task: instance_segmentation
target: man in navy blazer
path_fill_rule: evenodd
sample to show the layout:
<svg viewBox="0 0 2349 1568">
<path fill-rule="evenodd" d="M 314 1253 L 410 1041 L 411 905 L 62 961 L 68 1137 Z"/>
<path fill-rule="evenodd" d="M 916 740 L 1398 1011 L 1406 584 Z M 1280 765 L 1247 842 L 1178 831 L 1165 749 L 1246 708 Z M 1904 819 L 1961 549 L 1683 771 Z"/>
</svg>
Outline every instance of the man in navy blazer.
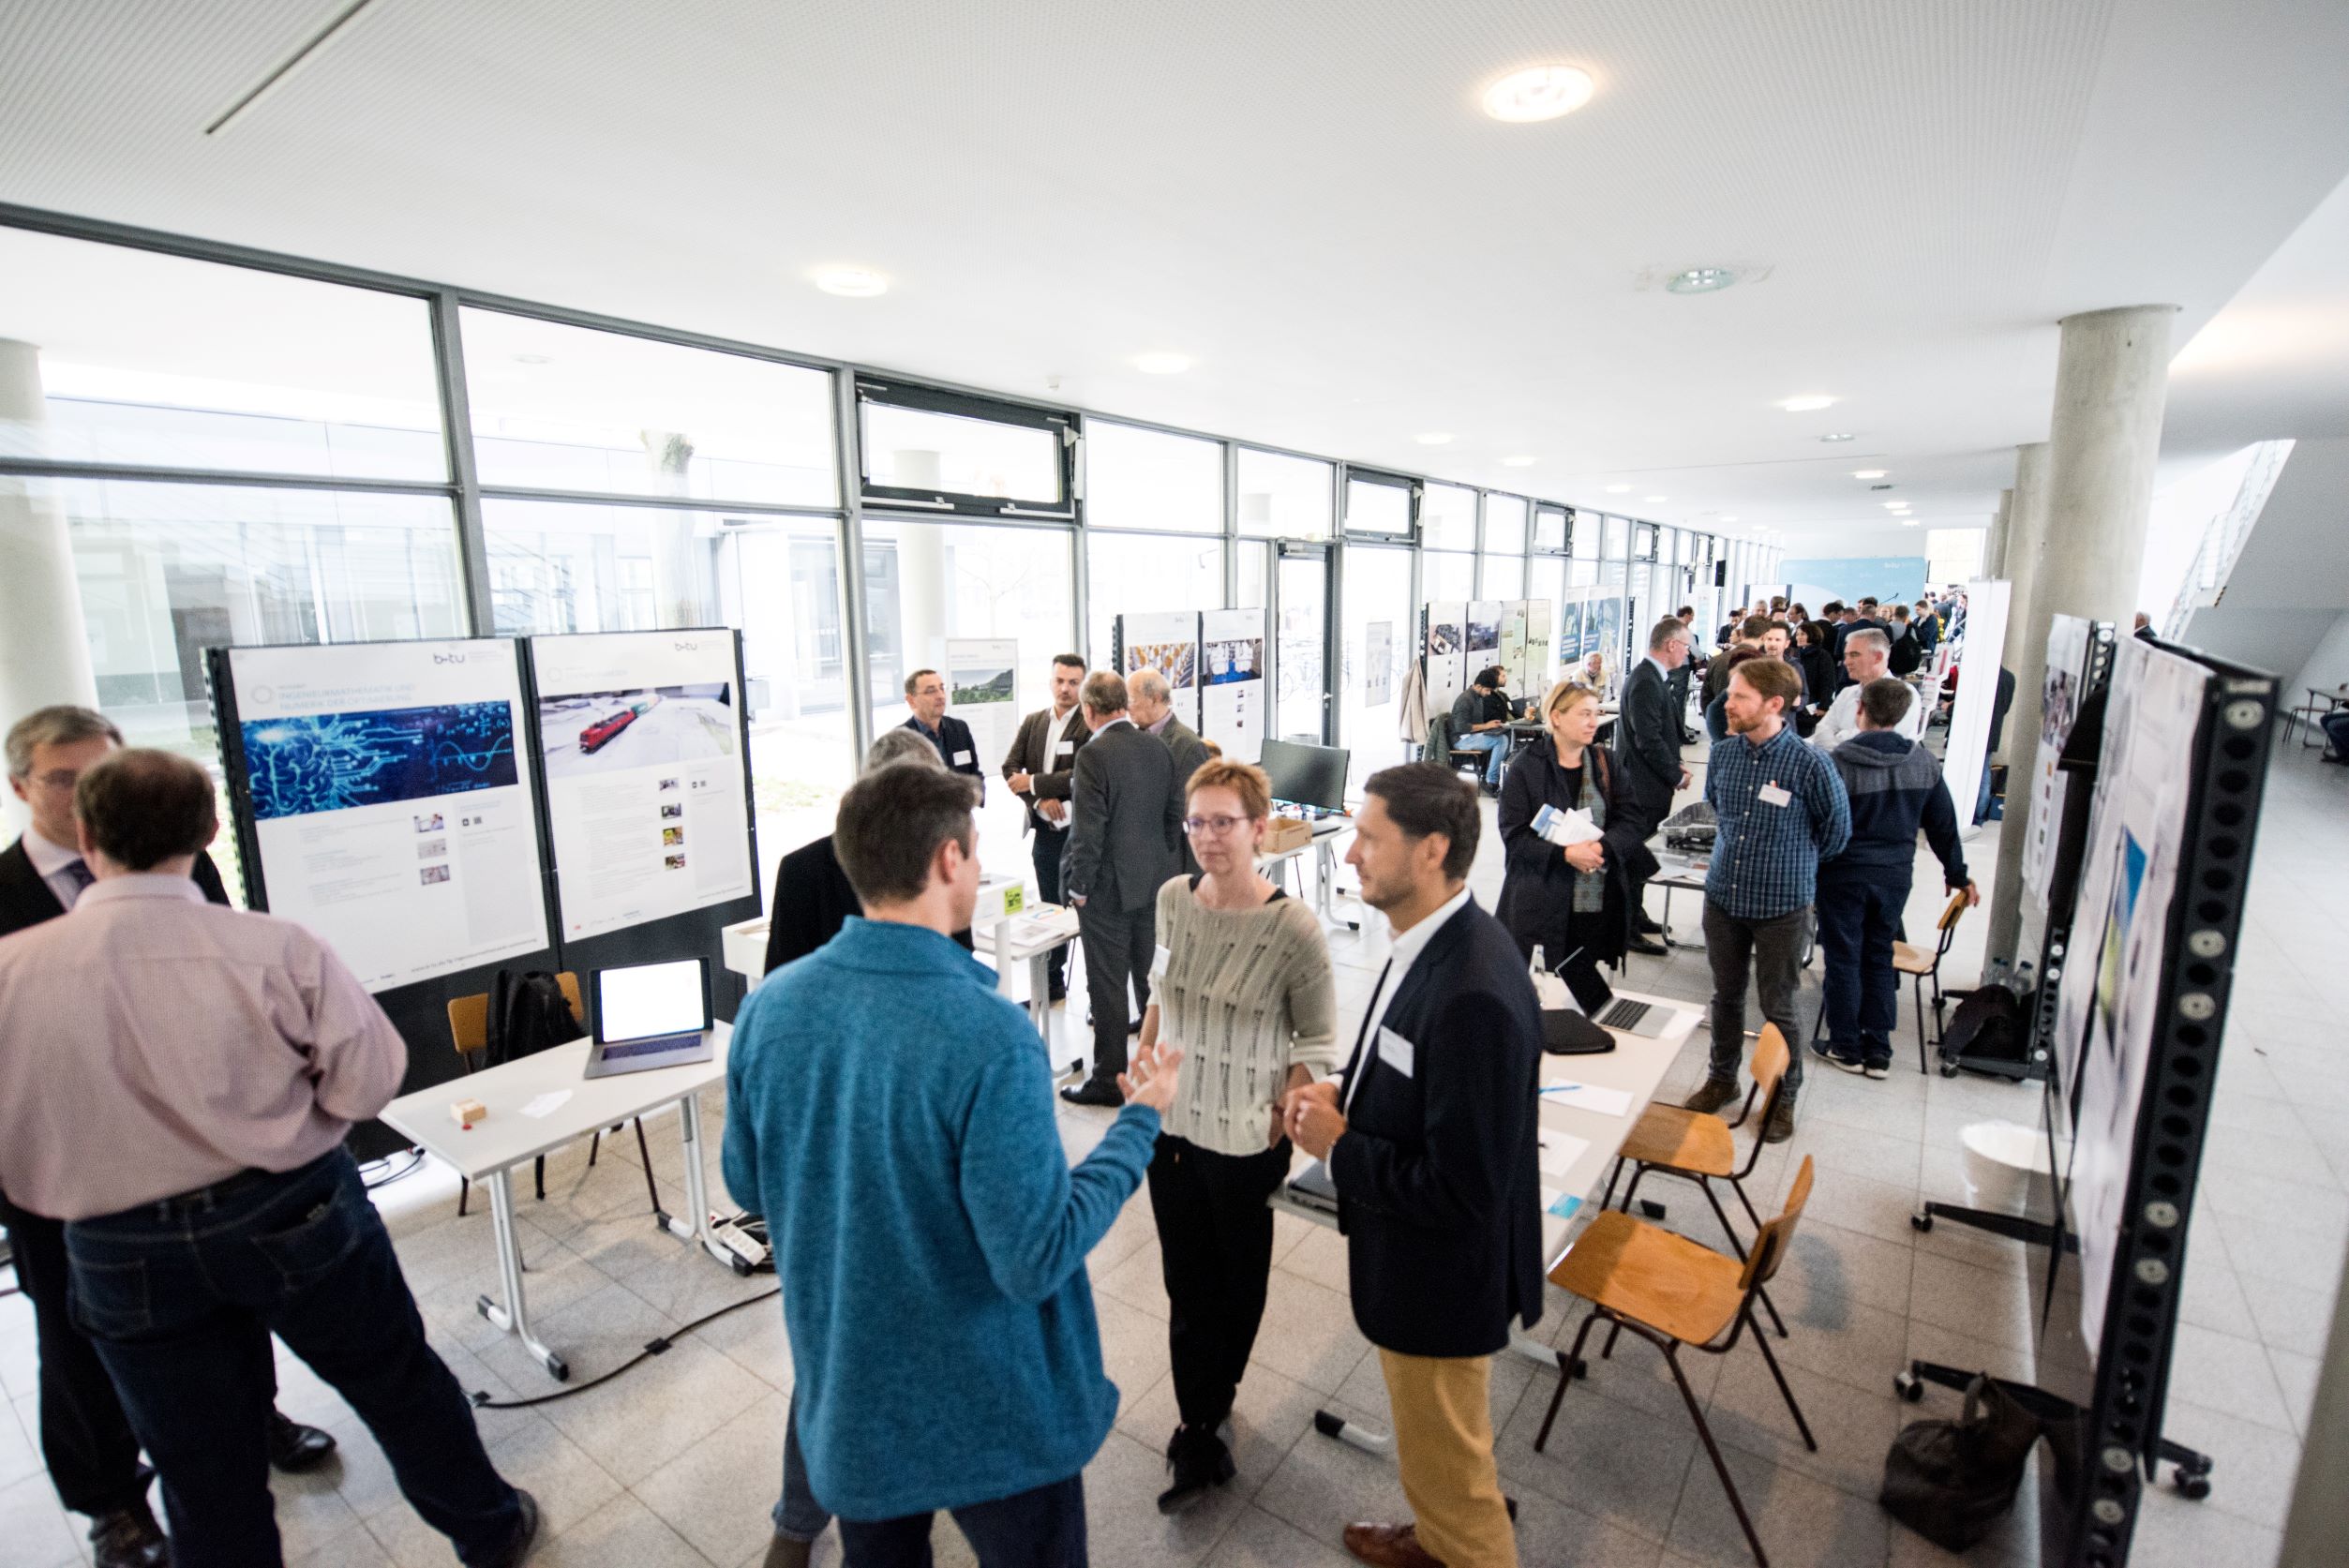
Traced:
<svg viewBox="0 0 2349 1568">
<path fill-rule="evenodd" d="M 929 740 L 936 749 L 949 770 L 972 778 L 978 783 L 980 800 L 984 801 L 986 772 L 978 760 L 975 739 L 966 723 L 947 713 L 949 695 L 944 678 L 936 670 L 925 668 L 915 671 L 905 679 L 904 689 L 911 715 L 904 726 Z"/>
<path fill-rule="evenodd" d="M 1535 1117 L 1542 1035 L 1538 1002 L 1515 941 L 1464 888 L 1481 828 L 1475 789 L 1438 764 L 1419 762 L 1373 774 L 1347 859 L 1360 875 L 1364 900 L 1386 914 L 1395 936 L 1346 1070 L 1339 1077 L 1295 1090 L 1284 1102 L 1290 1136 L 1326 1165 L 1339 1197 L 1340 1228 L 1348 1237 L 1351 1294 L 1357 1326 L 1378 1349 L 1394 1414 L 1398 1460 L 1414 1523 L 1349 1525 L 1347 1550 L 1377 1568 L 1516 1568 L 1517 1546 L 1494 1461 L 1489 1396 L 1491 1357 L 1507 1345 L 1512 1322 L 1535 1322 L 1543 1307 Z"/>
</svg>

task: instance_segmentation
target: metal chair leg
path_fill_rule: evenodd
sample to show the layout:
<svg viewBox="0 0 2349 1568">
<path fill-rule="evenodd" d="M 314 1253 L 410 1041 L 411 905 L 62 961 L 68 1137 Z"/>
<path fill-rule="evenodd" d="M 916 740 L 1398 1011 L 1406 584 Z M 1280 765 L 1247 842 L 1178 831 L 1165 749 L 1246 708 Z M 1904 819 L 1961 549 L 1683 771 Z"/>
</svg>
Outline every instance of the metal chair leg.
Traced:
<svg viewBox="0 0 2349 1568">
<path fill-rule="evenodd" d="M 1637 1188 L 1651 1168 L 1641 1163 L 1637 1168 L 1631 1182 L 1626 1189 L 1623 1202 L 1622 1206 L 1623 1212 L 1630 1213 L 1636 1197 Z"/>
<path fill-rule="evenodd" d="M 1768 1559 L 1699 1405 L 1677 1360 L 1678 1344 L 1666 1347 L 1665 1357 L 1743 1531 L 1759 1568 L 1768 1568 Z"/>
<path fill-rule="evenodd" d="M 1617 1320 L 1612 1325 L 1608 1336 L 1602 1348 L 1601 1359 L 1610 1359 L 1623 1329 L 1623 1323 Z"/>
<path fill-rule="evenodd" d="M 1754 1337 L 1807 1447 L 1815 1453 L 1818 1445 L 1773 1353 L 1769 1349 L 1765 1336 L 1755 1327 Z M 1746 1317 L 1748 1328 L 1754 1328 L 1749 1308 Z"/>
<path fill-rule="evenodd" d="M 1599 1315 L 1595 1308 L 1587 1314 L 1576 1336 L 1572 1349 L 1562 1366 L 1560 1381 L 1533 1445 L 1536 1452 L 1544 1451 L 1567 1387 L 1582 1365 L 1582 1352 L 1590 1331 Z"/>
<path fill-rule="evenodd" d="M 1912 977 L 1912 992 L 1916 1011 L 1917 1043 L 1921 1074 L 1929 1074 L 1923 976 Z"/>
<path fill-rule="evenodd" d="M 1724 1231 L 1735 1254 L 1741 1262 L 1745 1261 L 1746 1249 L 1737 1236 L 1727 1214 L 1711 1186 L 1708 1178 L 1699 1175 L 1698 1182 L 1717 1217 L 1723 1225 Z"/>
<path fill-rule="evenodd" d="M 1610 1166 L 1608 1183 L 1600 1208 L 1603 1213 L 1611 1206 L 1614 1188 L 1624 1163 L 1623 1157 L 1619 1154 Z"/>
<path fill-rule="evenodd" d="M 534 1160 L 534 1191 L 536 1200 L 544 1202 L 546 1196 L 545 1186 L 545 1158 L 543 1155 Z"/>
<path fill-rule="evenodd" d="M 661 1202 L 651 1167 L 651 1162 L 641 1118 L 633 1118 L 651 1208 L 657 1213 L 662 1211 Z M 700 1217 L 695 1217 L 693 1223 L 700 1224 Z"/>
<path fill-rule="evenodd" d="M 460 1201 L 457 1212 L 459 1217 L 465 1217 L 470 1195 L 470 1179 L 460 1176 Z"/>
<path fill-rule="evenodd" d="M 1789 1331 L 1772 1300 L 1768 1296 L 1766 1288 L 1757 1287 L 1757 1292 L 1781 1337 L 1790 1337 Z"/>
<path fill-rule="evenodd" d="M 1742 1179 L 1736 1175 L 1731 1175 L 1728 1179 L 1736 1195 L 1758 1232 L 1762 1223 L 1743 1187 Z"/>
<path fill-rule="evenodd" d="M 588 1164 L 591 1169 L 595 1168 L 600 1148 L 601 1129 L 591 1135 L 591 1151 Z"/>
</svg>

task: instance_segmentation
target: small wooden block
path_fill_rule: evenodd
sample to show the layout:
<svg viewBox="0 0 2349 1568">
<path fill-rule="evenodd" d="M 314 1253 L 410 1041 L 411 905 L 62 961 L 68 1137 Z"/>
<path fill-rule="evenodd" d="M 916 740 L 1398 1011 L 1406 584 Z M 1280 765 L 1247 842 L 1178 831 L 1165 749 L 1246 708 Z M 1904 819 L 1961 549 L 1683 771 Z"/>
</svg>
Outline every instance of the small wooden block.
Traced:
<svg viewBox="0 0 2349 1568">
<path fill-rule="evenodd" d="M 486 1119 L 487 1113 L 486 1106 L 475 1098 L 451 1102 L 450 1109 L 453 1119 L 462 1127 L 468 1128 L 476 1122 Z"/>
</svg>

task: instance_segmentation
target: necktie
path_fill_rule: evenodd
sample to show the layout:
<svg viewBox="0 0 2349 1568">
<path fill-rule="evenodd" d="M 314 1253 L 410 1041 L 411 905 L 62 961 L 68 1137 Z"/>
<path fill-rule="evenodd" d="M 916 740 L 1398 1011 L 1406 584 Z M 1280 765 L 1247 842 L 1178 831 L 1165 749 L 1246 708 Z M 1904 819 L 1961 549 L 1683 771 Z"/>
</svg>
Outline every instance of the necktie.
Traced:
<svg viewBox="0 0 2349 1568">
<path fill-rule="evenodd" d="M 76 858 L 62 868 L 63 874 L 71 881 L 76 900 L 94 884 L 97 879 L 94 873 L 82 859 Z"/>
</svg>

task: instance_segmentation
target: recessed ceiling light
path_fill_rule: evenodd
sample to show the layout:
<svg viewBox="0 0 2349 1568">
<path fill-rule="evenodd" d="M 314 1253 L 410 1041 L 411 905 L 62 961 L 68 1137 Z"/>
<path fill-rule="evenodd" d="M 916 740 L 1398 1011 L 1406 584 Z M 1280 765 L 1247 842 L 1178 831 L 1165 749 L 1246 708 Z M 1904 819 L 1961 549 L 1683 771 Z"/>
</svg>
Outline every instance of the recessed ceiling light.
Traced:
<svg viewBox="0 0 2349 1568">
<path fill-rule="evenodd" d="M 1852 477 L 1862 480 L 1873 480 L 1885 478 L 1887 470 L 1879 469 L 1873 469 L 1861 470 L 1853 470 Z"/>
<path fill-rule="evenodd" d="M 1670 498 L 1663 495 L 1653 495 L 1644 498 L 1645 503 L 1653 504 L 1666 501 Z"/>
<path fill-rule="evenodd" d="M 1665 282 L 1666 291 L 1679 294 L 1698 294 L 1721 291 L 1738 282 L 1738 276 L 1733 270 L 1718 267 L 1698 267 L 1678 273 Z"/>
<path fill-rule="evenodd" d="M 1137 355 L 1133 362 L 1137 369 L 1146 374 L 1160 375 L 1179 374 L 1188 370 L 1194 363 L 1190 357 L 1183 353 L 1171 351 L 1153 351 Z"/>
<path fill-rule="evenodd" d="M 539 353 L 517 353 L 512 356 L 515 363 L 529 366 L 543 366 L 551 363 L 551 356 Z"/>
<path fill-rule="evenodd" d="M 1853 433 L 1831 433 L 1820 436 L 1819 441 L 1826 442 L 1840 442 L 1848 441 L 1855 439 Z"/>
<path fill-rule="evenodd" d="M 814 275 L 814 282 L 823 291 L 839 296 L 860 298 L 878 296 L 886 292 L 890 282 L 883 275 L 867 268 L 853 266 L 830 266 L 818 269 Z"/>
<path fill-rule="evenodd" d="M 1511 123 L 1537 122 L 1563 116 L 1585 105 L 1594 94 L 1594 83 L 1588 72 L 1571 66 L 1547 65 L 1515 71 L 1489 83 L 1481 94 L 1484 111 L 1494 119 Z"/>
<path fill-rule="evenodd" d="M 1817 411 L 1833 406 L 1837 400 L 1833 396 L 1812 394 L 1796 396 L 1782 400 L 1779 405 L 1785 411 L 1790 412 Z"/>
<path fill-rule="evenodd" d="M 1619 484 L 1606 486 L 1606 492 L 1611 494 L 1619 494 L 1627 493 L 1631 488 L 1629 485 Z"/>
<path fill-rule="evenodd" d="M 1740 519 L 1734 515 L 1725 515 L 1720 517 L 1720 521 L 1727 523 L 1734 523 Z"/>
<path fill-rule="evenodd" d="M 1882 503 L 1887 509 L 1896 511 L 1908 510 L 1911 504 L 1905 500 L 1895 500 Z"/>
<path fill-rule="evenodd" d="M 1420 445 L 1439 446 L 1450 443 L 1454 438 L 1450 432 L 1430 431 L 1418 434 L 1414 439 Z"/>
<path fill-rule="evenodd" d="M 1502 460 L 1504 466 L 1519 468 L 1533 466 L 1537 460 L 1536 456 L 1523 455 L 1504 456 Z"/>
<path fill-rule="evenodd" d="M 1903 526 L 1919 526 L 1919 519 L 1905 516 L 1901 519 Z"/>
</svg>

